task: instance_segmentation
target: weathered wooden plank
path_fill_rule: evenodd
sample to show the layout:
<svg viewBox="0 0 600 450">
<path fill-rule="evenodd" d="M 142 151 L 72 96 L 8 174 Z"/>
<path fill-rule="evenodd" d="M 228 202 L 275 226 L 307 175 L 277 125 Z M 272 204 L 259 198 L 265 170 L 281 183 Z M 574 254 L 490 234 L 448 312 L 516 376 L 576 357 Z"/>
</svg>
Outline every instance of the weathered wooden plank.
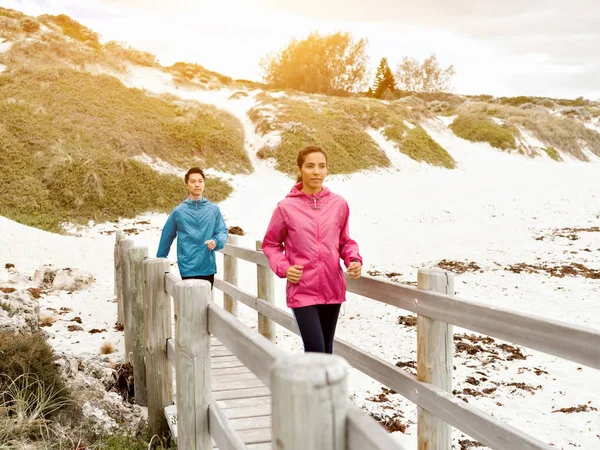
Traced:
<svg viewBox="0 0 600 450">
<path fill-rule="evenodd" d="M 257 297 L 263 299 L 269 304 L 274 305 L 275 301 L 274 274 L 270 267 L 257 265 Z M 275 323 L 267 316 L 258 312 L 258 332 L 266 338 L 273 342 L 275 341 L 276 333 Z M 256 241 L 256 250 L 261 252 L 262 243 L 261 241 Z"/>
<path fill-rule="evenodd" d="M 220 356 L 233 356 L 232 352 L 224 346 L 219 345 L 221 346 L 211 347 L 211 356 L 217 357 Z"/>
<path fill-rule="evenodd" d="M 220 450 L 245 450 L 246 446 L 243 441 L 233 427 L 231 421 L 227 420 L 224 415 L 218 404 L 212 403 L 209 408 L 210 424 L 210 433 L 219 449 Z M 197 447 L 200 448 L 207 448 L 205 447 Z"/>
<path fill-rule="evenodd" d="M 457 297 L 419 290 L 409 286 L 394 284 L 385 280 L 378 280 L 365 276 L 355 280 L 348 278 L 348 291 L 367 297 L 428 317 L 491 336 L 600 369 L 600 330 L 588 328 L 580 325 L 574 325 L 533 315 L 514 312 L 502 308 L 489 306 Z"/>
<path fill-rule="evenodd" d="M 266 405 L 256 405 L 234 408 L 222 408 L 225 414 L 228 419 L 235 419 L 256 417 L 265 416 L 271 416 L 271 405 L 270 403 Z"/>
<path fill-rule="evenodd" d="M 242 430 L 237 433 L 241 440 L 246 444 L 270 443 L 272 440 L 272 432 L 271 428 L 259 428 L 261 429 Z"/>
<path fill-rule="evenodd" d="M 117 322 L 123 324 L 123 306 L 121 290 L 121 281 L 122 277 L 121 272 L 121 260 L 119 250 L 120 252 L 120 240 L 124 238 L 125 234 L 122 230 L 117 230 L 115 234 L 115 240 L 113 256 L 114 256 L 114 294 L 117 300 Z"/>
<path fill-rule="evenodd" d="M 229 424 L 237 431 L 249 430 L 254 429 L 271 427 L 271 416 L 267 415 L 263 415 L 261 416 L 252 417 L 236 418 L 228 419 Z"/>
<path fill-rule="evenodd" d="M 130 334 L 133 342 L 133 350 L 132 361 L 134 376 L 135 402 L 141 406 L 147 406 L 146 366 L 145 363 L 145 339 L 143 285 L 142 263 L 148 255 L 148 251 L 146 247 L 135 247 L 128 252 L 130 272 L 131 308 Z"/>
<path fill-rule="evenodd" d="M 251 444 L 247 445 L 247 450 L 272 450 L 272 444 L 269 442 L 270 443 Z"/>
<path fill-rule="evenodd" d="M 324 450 L 346 450 L 346 413 L 349 405 L 347 389 L 348 366 L 340 356 L 317 353 L 306 353 L 298 355 L 286 355 L 278 359 L 272 369 L 272 394 L 273 440 L 282 448 L 289 450 L 319 449 Z"/>
<path fill-rule="evenodd" d="M 224 400 L 219 401 L 220 406 L 224 409 L 237 408 L 249 407 L 258 406 L 271 406 L 271 396 L 269 395 L 260 397 L 240 398 L 236 399 Z"/>
<path fill-rule="evenodd" d="M 211 372 L 213 377 L 225 375 L 237 374 L 248 373 L 252 373 L 247 367 L 243 366 L 239 367 L 223 368 L 214 368 L 213 366 Z"/>
<path fill-rule="evenodd" d="M 347 428 L 347 436 L 348 450 L 406 450 L 397 442 L 378 424 L 368 415 L 354 406 L 349 408 L 346 424 Z"/>
<path fill-rule="evenodd" d="M 228 382 L 248 380 L 258 380 L 256 376 L 251 371 L 247 371 L 249 372 L 241 373 L 217 374 L 217 375 L 212 372 L 212 381 L 215 383 L 219 383 L 223 384 Z"/>
<path fill-rule="evenodd" d="M 131 270 L 130 265 L 129 250 L 134 247 L 134 241 L 128 238 L 120 240 L 119 245 L 119 255 L 121 262 L 121 294 L 123 314 L 123 319 L 122 324 L 124 328 L 125 356 L 125 362 L 129 362 L 133 352 L 132 320 L 133 310 L 132 304 L 133 302 L 133 296 L 131 286 Z"/>
<path fill-rule="evenodd" d="M 253 388 L 221 391 L 217 392 L 213 392 L 213 396 L 215 400 L 219 401 L 220 400 L 237 399 L 258 397 L 262 397 L 270 394 L 270 390 L 266 387 L 260 387 L 258 388 Z"/>
<path fill-rule="evenodd" d="M 170 272 L 165 274 L 165 291 L 171 296 L 173 296 L 174 292 L 174 288 L 176 284 L 182 281 L 181 278 L 180 278 Z"/>
<path fill-rule="evenodd" d="M 264 300 L 246 292 L 222 280 L 215 279 L 215 287 L 221 291 L 225 292 L 233 298 L 242 303 L 254 309 L 258 312 L 268 317 L 277 323 L 298 334 L 297 325 L 292 315 L 287 313 L 281 309 L 270 304 Z"/>
<path fill-rule="evenodd" d="M 262 252 L 258 252 L 253 250 L 242 247 L 227 244 L 224 248 L 219 251 L 225 255 L 229 255 L 259 265 L 268 267 L 268 261 L 266 257 Z"/>
<path fill-rule="evenodd" d="M 335 353 L 343 357 L 355 368 L 401 394 L 406 398 L 420 406 L 446 422 L 454 426 L 475 439 L 496 450 L 552 450 L 550 446 L 502 422 L 455 397 L 441 389 L 426 383 L 419 382 L 414 376 L 379 358 L 369 354 L 348 343 L 336 339 Z"/>
<path fill-rule="evenodd" d="M 213 358 L 212 367 L 214 369 L 225 369 L 236 368 L 245 367 L 242 362 L 238 361 L 240 360 L 226 361 L 225 362 L 215 361 Z"/>
<path fill-rule="evenodd" d="M 165 273 L 169 271 L 169 262 L 165 259 L 147 259 L 142 263 L 143 279 L 144 314 L 145 334 L 148 417 L 148 425 L 150 433 L 163 436 L 170 430 L 164 415 L 164 408 L 172 403 L 173 393 L 172 368 L 166 356 L 166 345 L 167 339 L 171 338 L 171 301 L 164 289 Z"/>
<path fill-rule="evenodd" d="M 264 386 L 261 380 L 257 379 L 246 380 L 225 382 L 218 382 L 213 380 L 212 387 L 212 391 L 215 392 L 231 390 L 236 390 L 250 388 L 258 388 Z"/>
<path fill-rule="evenodd" d="M 224 271 L 224 280 L 234 285 L 238 285 L 238 259 L 234 256 L 224 253 L 223 263 Z M 224 293 L 223 300 L 223 306 L 226 311 L 237 317 L 238 315 L 238 302 L 228 295 Z M 238 235 L 229 235 L 227 242 L 230 245 L 237 247 L 238 241 Z"/>
<path fill-rule="evenodd" d="M 178 416 L 178 424 L 179 434 L 177 445 L 181 450 L 193 450 L 203 448 L 210 448 L 211 438 L 209 427 L 209 406 L 212 400 L 211 389 L 211 379 L 210 336 L 208 332 L 208 306 L 211 300 L 211 290 L 209 282 L 202 280 L 184 280 L 174 286 L 174 296 L 176 300 L 178 319 L 177 323 L 176 340 L 177 366 L 176 370 L 177 386 L 177 406 L 180 411 L 185 412 Z"/>
<path fill-rule="evenodd" d="M 230 349 L 264 384 L 268 386 L 270 382 L 270 366 L 277 356 L 283 353 L 276 345 L 250 329 L 230 314 L 226 313 L 223 309 L 215 305 L 209 305 L 209 331 L 214 335 Z"/>
<path fill-rule="evenodd" d="M 420 315 L 417 316 L 417 379 L 422 382 L 429 383 L 449 393 L 452 393 L 453 361 L 453 326 L 449 324 Z M 452 446 L 451 426 L 448 424 L 419 406 L 418 411 L 418 450 L 451 450 Z M 439 269 L 428 269 L 418 269 L 418 289 L 432 291 L 454 296 L 454 275 Z"/>
</svg>

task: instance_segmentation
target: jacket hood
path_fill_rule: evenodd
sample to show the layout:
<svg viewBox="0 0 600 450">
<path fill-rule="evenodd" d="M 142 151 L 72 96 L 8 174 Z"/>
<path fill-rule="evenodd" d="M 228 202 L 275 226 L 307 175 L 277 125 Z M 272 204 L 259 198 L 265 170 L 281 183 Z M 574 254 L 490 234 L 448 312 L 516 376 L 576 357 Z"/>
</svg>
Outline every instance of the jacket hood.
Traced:
<svg viewBox="0 0 600 450">
<path fill-rule="evenodd" d="M 302 193 L 303 184 L 304 183 L 300 182 L 294 185 L 290 191 L 286 196 L 287 198 L 300 197 L 311 197 L 303 192 Z M 321 191 L 313 195 L 319 198 L 321 198 L 330 194 L 330 190 L 326 187 L 323 186 Z"/>
</svg>

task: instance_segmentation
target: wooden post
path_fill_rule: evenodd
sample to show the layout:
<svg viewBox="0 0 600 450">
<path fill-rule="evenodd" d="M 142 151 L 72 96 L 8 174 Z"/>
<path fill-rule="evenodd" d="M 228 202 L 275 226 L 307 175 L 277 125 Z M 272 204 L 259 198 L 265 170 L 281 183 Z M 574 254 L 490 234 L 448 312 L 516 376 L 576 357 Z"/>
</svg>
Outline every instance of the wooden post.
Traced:
<svg viewBox="0 0 600 450">
<path fill-rule="evenodd" d="M 122 230 L 118 230 L 115 234 L 114 257 L 114 294 L 117 300 L 117 323 L 123 324 L 123 305 L 121 295 L 121 270 L 120 247 L 120 241 L 124 238 L 124 234 Z"/>
<path fill-rule="evenodd" d="M 129 321 L 130 329 L 126 333 L 132 337 L 133 345 L 133 351 L 132 360 L 134 376 L 134 388 L 136 404 L 147 407 L 146 384 L 145 349 L 144 328 L 143 287 L 143 281 L 142 264 L 148 255 L 148 251 L 146 247 L 134 247 L 128 251 L 130 272 L 130 284 L 132 296 L 131 301 L 131 320 Z"/>
<path fill-rule="evenodd" d="M 452 392 L 453 361 L 453 326 L 418 314 L 417 321 L 417 377 L 419 381 L 430 383 L 450 393 Z M 450 450 L 452 446 L 451 426 L 432 414 L 419 407 L 418 412 L 418 450 Z M 419 269 L 418 274 L 418 288 L 450 295 L 454 295 L 454 274 L 439 269 Z"/>
<path fill-rule="evenodd" d="M 238 261 L 236 257 L 224 254 L 224 281 L 237 286 L 238 282 Z M 237 317 L 238 315 L 238 306 L 237 301 L 227 294 L 223 294 L 224 304 L 224 309 Z M 233 245 L 238 245 L 238 236 L 236 235 L 229 234 L 227 243 Z"/>
<path fill-rule="evenodd" d="M 274 273 L 267 267 L 257 265 L 257 296 L 272 305 L 274 305 L 275 300 L 274 281 Z M 258 329 L 259 333 L 274 343 L 276 336 L 276 332 L 275 323 L 269 318 L 258 312 Z M 262 245 L 262 241 L 256 241 L 256 250 L 261 252 Z"/>
<path fill-rule="evenodd" d="M 170 296 L 165 290 L 165 274 L 170 271 L 170 262 L 166 259 L 147 259 L 142 263 L 143 273 L 143 287 L 144 309 L 146 370 L 148 416 L 149 435 L 167 436 L 170 431 L 164 413 L 164 408 L 173 402 L 172 368 L 167 358 L 166 347 L 167 339 L 171 338 L 171 315 Z"/>
<path fill-rule="evenodd" d="M 347 390 L 348 365 L 340 356 L 317 353 L 288 354 L 277 360 L 271 372 L 273 448 L 289 450 L 346 450 L 346 421 L 349 401 Z"/>
<path fill-rule="evenodd" d="M 176 344 L 177 363 L 176 368 L 177 401 L 178 415 L 178 431 L 177 446 L 182 450 L 199 450 L 212 448 L 209 426 L 209 408 L 212 397 L 211 388 L 211 358 L 210 353 L 211 339 L 208 329 L 208 306 L 211 301 L 211 288 L 210 283 L 204 280 L 185 280 L 175 285 L 174 295 L 178 309 L 177 315 Z"/>
<path fill-rule="evenodd" d="M 130 358 L 133 351 L 133 337 L 130 333 L 131 329 L 132 311 L 131 302 L 132 304 L 132 296 L 130 278 L 130 261 L 128 255 L 128 251 L 133 248 L 135 242 L 131 239 L 122 239 L 119 244 L 119 255 L 121 262 L 121 295 L 123 315 L 123 320 L 121 323 L 124 328 L 125 356 L 124 358 L 126 363 L 130 362 Z"/>
</svg>

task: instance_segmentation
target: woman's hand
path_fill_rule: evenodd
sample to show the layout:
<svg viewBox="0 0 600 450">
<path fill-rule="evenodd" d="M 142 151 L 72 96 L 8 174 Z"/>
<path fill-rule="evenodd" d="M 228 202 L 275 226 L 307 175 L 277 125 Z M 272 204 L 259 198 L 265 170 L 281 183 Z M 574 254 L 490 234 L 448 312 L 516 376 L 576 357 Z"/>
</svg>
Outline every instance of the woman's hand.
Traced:
<svg viewBox="0 0 600 450">
<path fill-rule="evenodd" d="M 295 265 L 289 267 L 286 271 L 286 279 L 291 283 L 297 283 L 300 279 L 302 275 L 303 270 L 303 266 Z"/>
<path fill-rule="evenodd" d="M 355 279 L 359 278 L 361 275 L 362 268 L 362 264 L 358 261 L 354 261 L 349 264 L 348 269 L 348 274 L 350 278 Z"/>
<path fill-rule="evenodd" d="M 208 249 L 212 251 L 213 250 L 216 248 L 216 242 L 213 240 L 208 240 L 204 243 L 206 244 Z"/>
</svg>

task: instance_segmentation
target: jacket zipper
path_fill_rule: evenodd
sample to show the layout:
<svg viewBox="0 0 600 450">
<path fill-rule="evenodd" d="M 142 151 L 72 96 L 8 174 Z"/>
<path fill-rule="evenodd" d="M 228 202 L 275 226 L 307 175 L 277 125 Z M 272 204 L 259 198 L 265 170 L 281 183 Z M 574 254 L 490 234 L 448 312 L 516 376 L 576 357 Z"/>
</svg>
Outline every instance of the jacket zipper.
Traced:
<svg viewBox="0 0 600 450">
<path fill-rule="evenodd" d="M 316 225 L 317 257 L 317 261 L 319 273 L 318 272 L 319 288 L 319 296 L 323 291 L 323 270 L 321 258 L 321 247 L 320 224 L 319 219 L 320 214 L 317 208 L 317 198 L 313 196 L 313 208 L 316 214 Z"/>
</svg>

